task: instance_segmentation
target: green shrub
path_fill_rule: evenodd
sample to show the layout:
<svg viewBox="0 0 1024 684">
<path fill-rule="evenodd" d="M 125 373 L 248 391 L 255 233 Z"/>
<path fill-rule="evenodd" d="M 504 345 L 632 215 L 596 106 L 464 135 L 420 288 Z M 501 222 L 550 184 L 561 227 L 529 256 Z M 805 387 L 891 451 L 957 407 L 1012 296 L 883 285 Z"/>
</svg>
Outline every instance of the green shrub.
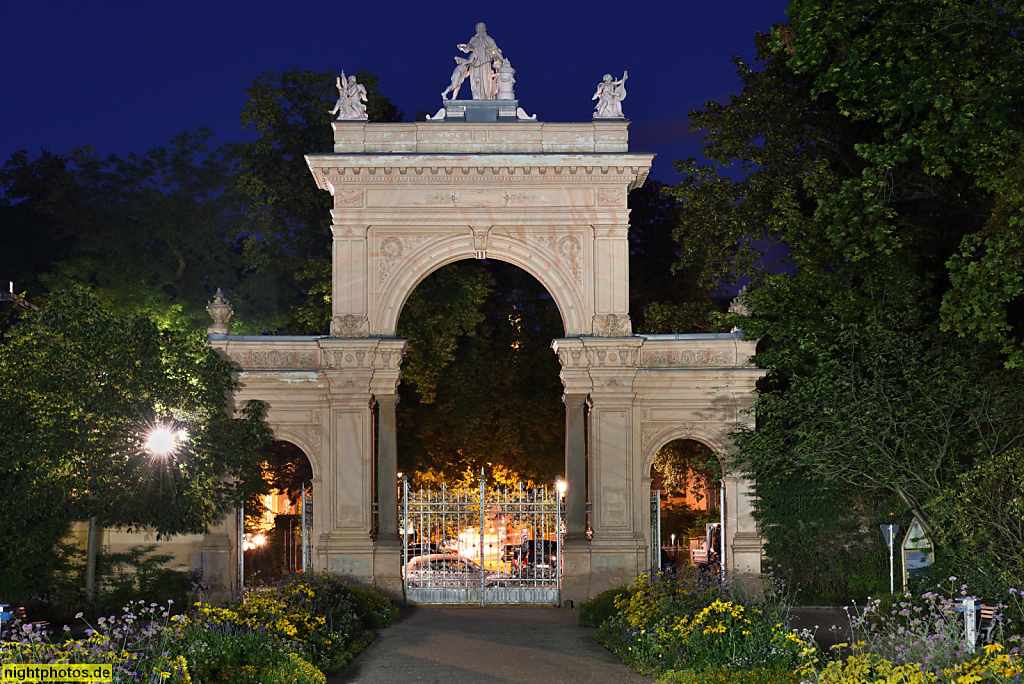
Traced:
<svg viewBox="0 0 1024 684">
<path fill-rule="evenodd" d="M 175 654 L 184 656 L 192 682 L 223 682 L 233 684 L 325 684 L 326 678 L 320 670 L 297 654 L 290 651 L 287 644 L 262 630 L 193 624 L 184 630 L 176 645 Z"/>
<path fill-rule="evenodd" d="M 161 567 L 173 559 L 171 555 L 156 553 L 157 545 L 135 545 L 121 553 L 98 553 L 96 572 L 97 576 L 97 595 L 95 611 L 98 615 L 108 614 L 133 601 L 163 604 L 170 598 L 175 606 L 187 606 L 193 580 L 188 572 Z"/>
<path fill-rule="evenodd" d="M 711 670 L 675 670 L 667 672 L 658 679 L 656 684 L 797 684 L 801 681 L 799 673 L 786 669 L 756 669 L 746 670 L 715 669 Z"/>
<path fill-rule="evenodd" d="M 624 586 L 604 591 L 580 604 L 578 609 L 580 626 L 589 627 L 599 627 L 610 617 L 616 613 L 615 603 L 616 599 L 628 593 L 628 587 Z"/>
<path fill-rule="evenodd" d="M 361 625 L 369 629 L 378 629 L 390 626 L 398 618 L 398 610 L 387 598 L 373 590 L 353 585 L 345 585 L 344 589 L 348 594 L 353 609 Z"/>
<path fill-rule="evenodd" d="M 327 573 L 292 574 L 283 581 L 273 586 L 271 592 L 289 604 L 306 609 L 313 615 L 323 618 L 327 627 L 336 633 L 354 636 L 360 630 L 361 626 L 351 598 L 351 594 L 341 580 Z"/>
</svg>

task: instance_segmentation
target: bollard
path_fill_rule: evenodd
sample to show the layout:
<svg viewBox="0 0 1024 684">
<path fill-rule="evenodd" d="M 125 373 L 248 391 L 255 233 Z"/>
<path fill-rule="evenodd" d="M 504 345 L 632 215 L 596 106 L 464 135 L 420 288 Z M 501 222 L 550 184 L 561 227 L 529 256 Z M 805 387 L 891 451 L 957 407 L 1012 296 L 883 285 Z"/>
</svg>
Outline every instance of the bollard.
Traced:
<svg viewBox="0 0 1024 684">
<path fill-rule="evenodd" d="M 965 623 L 965 646 L 967 651 L 971 653 L 975 652 L 975 645 L 977 639 L 975 597 L 963 597 L 961 606 L 957 609 L 963 611 Z"/>
</svg>

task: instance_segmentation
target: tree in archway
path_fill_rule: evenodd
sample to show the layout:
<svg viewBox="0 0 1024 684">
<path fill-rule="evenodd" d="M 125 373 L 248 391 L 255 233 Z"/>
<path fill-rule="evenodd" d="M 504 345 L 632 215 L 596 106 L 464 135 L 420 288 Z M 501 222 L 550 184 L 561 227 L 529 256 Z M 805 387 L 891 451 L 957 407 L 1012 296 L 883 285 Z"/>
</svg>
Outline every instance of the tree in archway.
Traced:
<svg viewBox="0 0 1024 684">
<path fill-rule="evenodd" d="M 407 323 L 404 309 L 399 324 L 399 335 L 407 335 L 414 349 L 418 339 L 428 346 L 425 355 L 433 360 L 431 375 L 417 375 L 399 388 L 403 400 L 399 407 L 399 469 L 406 473 L 429 469 L 456 480 L 468 470 L 504 468 L 538 482 L 551 483 L 564 466 L 564 416 L 557 358 L 550 350 L 550 340 L 563 334 L 560 315 L 550 295 L 532 276 L 513 266 L 493 261 L 484 263 L 462 262 L 445 267 L 425 280 L 410 297 L 409 303 L 425 307 L 432 313 L 409 318 L 416 323 Z M 428 335 L 418 335 L 418 321 L 429 321 L 431 316 L 451 327 L 453 345 L 440 346 Z M 473 309 L 449 311 L 467 296 L 477 299 Z M 452 292 L 451 283 L 464 282 L 463 295 Z M 428 391 L 420 392 L 420 378 L 428 380 Z M 443 289 L 446 295 L 434 297 L 435 287 Z M 472 278 L 463 271 L 478 273 Z"/>
<path fill-rule="evenodd" d="M 312 467 L 308 458 L 300 448 L 290 442 L 279 440 L 273 440 L 261 449 L 261 465 L 264 479 L 268 489 L 276 489 L 287 496 L 293 502 L 298 501 L 301 495 L 301 491 L 308 486 L 313 477 Z"/>
<path fill-rule="evenodd" d="M 699 503 L 704 499 L 706 489 L 714 489 L 722 476 L 722 469 L 718 454 L 701 442 L 687 439 L 672 440 L 660 449 L 653 460 L 652 467 L 661 477 L 664 488 L 669 495 L 689 496 Z"/>
<path fill-rule="evenodd" d="M 226 393 L 232 386 L 231 368 L 199 336 L 164 332 L 142 314 L 116 314 L 81 287 L 54 292 L 39 312 L 27 312 L 0 343 L 0 436 L 0 513 L 5 531 L 5 562 L 0 569 L 0 593 L 13 597 L 44 590 L 57 568 L 53 551 L 71 521 L 94 517 L 101 527 L 152 527 L 161 535 L 199 533 L 244 495 L 247 486 L 259 483 L 259 449 L 269 438 L 261 402 L 250 402 L 236 419 L 227 412 Z M 176 441 L 170 453 L 156 453 L 146 447 L 147 432 L 158 426 L 172 426 Z"/>
<path fill-rule="evenodd" d="M 719 504 L 717 496 L 723 474 L 719 455 L 703 443 L 689 439 L 678 439 L 665 444 L 658 452 L 653 460 L 651 469 L 652 491 L 657 487 L 661 489 L 661 517 L 662 545 L 670 544 L 674 534 L 679 545 L 685 547 L 690 536 L 703 537 L 706 523 L 715 521 Z"/>
</svg>

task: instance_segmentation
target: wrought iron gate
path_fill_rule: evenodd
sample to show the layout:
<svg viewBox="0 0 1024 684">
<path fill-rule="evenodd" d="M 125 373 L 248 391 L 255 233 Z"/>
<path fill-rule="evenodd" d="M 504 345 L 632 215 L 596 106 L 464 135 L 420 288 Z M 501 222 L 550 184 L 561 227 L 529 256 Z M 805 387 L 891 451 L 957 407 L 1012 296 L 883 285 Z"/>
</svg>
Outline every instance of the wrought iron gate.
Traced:
<svg viewBox="0 0 1024 684">
<path fill-rule="evenodd" d="M 488 488 L 482 471 L 477 487 L 410 490 L 407 479 L 403 478 L 400 514 L 403 543 L 402 568 L 407 602 L 417 604 L 558 604 L 561 579 L 561 542 L 564 530 L 561 496 L 557 489 L 514 487 Z"/>
<path fill-rule="evenodd" d="M 661 552 L 662 548 L 661 535 L 661 490 L 652 490 L 650 497 L 650 545 L 651 571 L 655 573 L 661 570 Z"/>
<path fill-rule="evenodd" d="M 312 481 L 310 481 L 308 491 L 305 482 L 303 484 L 300 503 L 301 507 L 301 568 L 302 572 L 310 572 L 312 568 L 313 511 Z"/>
</svg>

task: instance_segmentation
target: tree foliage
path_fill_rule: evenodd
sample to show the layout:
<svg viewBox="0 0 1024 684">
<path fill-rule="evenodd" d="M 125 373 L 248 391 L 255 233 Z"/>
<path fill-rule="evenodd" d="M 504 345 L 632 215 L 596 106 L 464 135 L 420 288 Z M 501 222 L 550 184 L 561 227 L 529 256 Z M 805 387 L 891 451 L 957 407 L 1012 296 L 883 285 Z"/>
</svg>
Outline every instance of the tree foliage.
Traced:
<svg viewBox="0 0 1024 684">
<path fill-rule="evenodd" d="M 814 372 L 791 376 L 787 390 L 765 393 L 758 400 L 759 428 L 738 434 L 737 444 L 759 480 L 780 472 L 801 472 L 821 482 L 853 486 L 864 492 L 889 492 L 928 524 L 923 504 L 938 497 L 973 463 L 999 458 L 1006 450 L 1024 446 L 1024 380 L 993 362 L 992 349 L 964 343 L 933 328 L 912 332 L 867 326 L 842 326 L 831 346 L 815 349 Z"/>
<path fill-rule="evenodd" d="M 702 243 L 701 236 L 692 234 L 692 224 L 681 220 L 685 207 L 663 183 L 650 178 L 644 185 L 631 191 L 628 198 L 630 213 L 630 316 L 635 331 L 646 334 L 712 332 L 721 329 L 714 316 L 720 305 L 712 298 L 719 285 L 713 278 L 707 277 L 706 270 L 714 267 L 707 260 L 696 258 L 688 260 L 684 267 L 677 266 L 681 249 L 691 249 L 694 244 Z"/>
<path fill-rule="evenodd" d="M 226 409 L 226 391 L 232 387 L 231 369 L 199 336 L 162 332 L 143 314 L 117 314 L 79 286 L 53 293 L 40 311 L 25 314 L 4 339 L 0 359 L 0 470 L 5 485 L 0 495 L 2 516 L 8 535 L 0 585 L 5 594 L 18 595 L 45 585 L 50 555 L 71 521 L 95 516 L 100 526 L 153 527 L 162 535 L 200 532 L 242 496 L 243 486 L 224 479 L 229 475 L 251 483 L 259 483 L 258 450 L 269 438 L 260 402 L 250 402 L 236 419 Z M 187 437 L 172 455 L 156 458 L 144 448 L 147 431 L 164 424 L 187 431 Z"/>
<path fill-rule="evenodd" d="M 248 98 L 240 117 L 245 128 L 252 127 L 258 138 L 243 147 L 235 174 L 239 187 L 248 200 L 248 213 L 254 226 L 245 243 L 246 263 L 252 270 L 271 278 L 283 317 L 276 329 L 292 334 L 325 334 L 330 323 L 331 266 L 330 195 L 316 187 L 305 161 L 305 154 L 329 153 L 334 147 L 330 110 L 336 98 L 335 73 L 289 68 L 280 73 L 269 71 L 257 77 L 247 92 Z M 402 121 L 402 114 L 379 90 L 377 77 L 360 70 L 356 75 L 367 91 L 367 115 L 371 122 Z"/>
<path fill-rule="evenodd" d="M 715 488 L 722 475 L 722 466 L 718 455 L 707 446 L 694 440 L 673 440 L 659 449 L 652 462 L 652 468 L 662 476 L 664 489 L 669 494 L 689 495 L 699 503 L 704 497 L 705 487 Z M 717 502 L 711 502 L 713 506 L 717 506 Z"/>
<path fill-rule="evenodd" d="M 13 250 L 0 257 L 8 273 L 39 300 L 42 289 L 54 290 L 73 282 L 88 285 L 120 312 L 144 312 L 166 328 L 195 331 L 209 325 L 204 308 L 216 286 L 233 291 L 237 328 L 259 330 L 268 323 L 266 278 L 246 271 L 241 254 L 247 226 L 241 195 L 234 188 L 230 173 L 239 153 L 236 145 L 211 143 L 211 131 L 202 129 L 177 135 L 168 146 L 126 156 L 101 158 L 87 147 L 59 155 L 47 152 L 32 160 L 24 150 L 12 155 L 0 173 L 0 183 L 6 203 L 1 215 Z"/>
<path fill-rule="evenodd" d="M 929 516 L 939 522 L 934 528 L 934 533 L 944 552 L 938 559 L 945 569 L 960 573 L 959 578 L 984 595 L 996 595 L 1004 587 L 1019 587 L 1024 580 L 1024 448 L 1013 448 L 977 460 L 972 468 L 960 474 L 953 483 L 927 505 Z"/>
<path fill-rule="evenodd" d="M 837 194 L 836 218 L 850 223 L 863 211 L 877 215 L 876 226 L 892 225 L 889 197 L 917 194 L 903 171 L 912 162 L 924 177 L 938 183 L 963 175 L 971 186 L 989 195 L 987 211 L 979 214 L 985 228 L 966 233 L 948 261 L 951 287 L 942 295 L 943 328 L 1000 345 L 1011 367 L 1024 364 L 1024 351 L 1019 307 L 1024 289 L 1024 6 L 1017 0 L 993 2 L 961 2 L 957 0 L 917 0 L 895 3 L 848 0 L 823 6 L 810 0 L 793 0 L 787 11 L 791 25 L 774 31 L 774 49 L 786 52 L 791 69 L 812 79 L 812 97 L 834 101 L 840 115 L 852 122 L 869 122 L 879 128 L 879 134 L 856 148 L 864 168 L 859 178 L 848 179 Z M 892 230 L 885 241 L 897 246 L 901 237 Z"/>
<path fill-rule="evenodd" d="M 792 520 L 792 501 L 806 499 L 843 507 L 852 526 L 827 532 L 847 536 L 848 548 L 871 551 L 857 540 L 868 521 L 914 509 L 926 519 L 936 515 L 929 506 L 977 463 L 999 458 L 1020 439 L 1020 379 L 999 367 L 1019 365 L 1020 310 L 1021 111 L 1020 7 L 999 3 L 845 1 L 825 4 L 795 0 L 789 7 L 790 23 L 757 38 L 758 66 L 734 59 L 743 88 L 723 103 L 710 102 L 691 116 L 693 129 L 706 129 L 705 164 L 692 159 L 676 163 L 685 178 L 671 191 L 682 203 L 680 219 L 699 238 L 682 245 L 678 267 L 695 269 L 709 278 L 751 278 L 745 300 L 750 316 L 728 315 L 724 320 L 760 340 L 756 362 L 770 371 L 757 402 L 758 432 L 739 435 L 740 454 L 758 479 L 758 517 L 768 539 Z M 780 532 L 769 553 L 788 567 L 802 562 L 795 537 L 788 545 Z M 759 263 L 764 242 L 786 250 L 785 262 L 768 270 Z M 782 478 L 792 490 L 787 498 L 776 485 Z M 825 564 L 820 574 L 843 571 Z"/>
</svg>

